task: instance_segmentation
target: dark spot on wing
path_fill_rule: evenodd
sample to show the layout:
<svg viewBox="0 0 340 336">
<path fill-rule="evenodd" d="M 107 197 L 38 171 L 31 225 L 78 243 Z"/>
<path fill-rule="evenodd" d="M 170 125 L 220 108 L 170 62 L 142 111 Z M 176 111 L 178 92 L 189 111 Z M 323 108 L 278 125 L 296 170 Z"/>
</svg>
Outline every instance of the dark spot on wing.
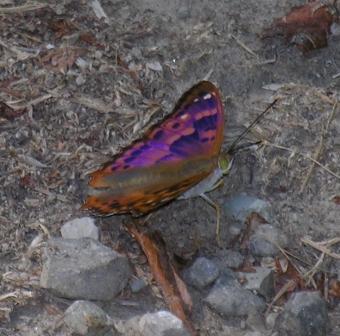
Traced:
<svg viewBox="0 0 340 336">
<path fill-rule="evenodd" d="M 173 129 L 177 129 L 180 125 L 180 124 L 181 123 L 177 122 L 173 124 L 172 127 Z"/>
<path fill-rule="evenodd" d="M 196 129 L 192 134 L 180 137 L 180 138 L 172 143 L 169 148 L 171 152 L 181 156 L 186 156 L 188 151 L 188 146 L 196 146 L 198 145 L 200 140 L 198 131 Z"/>
<path fill-rule="evenodd" d="M 154 134 L 153 139 L 158 140 L 160 140 L 164 133 L 163 130 L 159 129 L 161 130 L 159 130 Z"/>
<path fill-rule="evenodd" d="M 181 116 L 187 113 L 187 109 L 190 107 L 191 103 L 189 104 L 184 105 L 186 106 L 182 106 L 180 111 L 178 113 L 177 111 L 177 116 Z"/>
<path fill-rule="evenodd" d="M 131 167 L 131 166 L 127 164 L 123 166 L 123 169 L 127 169 Z"/>
<path fill-rule="evenodd" d="M 131 156 L 130 156 L 124 159 L 125 164 L 126 163 L 129 163 L 135 159 L 135 157 Z"/>
<path fill-rule="evenodd" d="M 216 107 L 216 101 L 215 103 L 214 99 L 207 99 L 209 100 L 205 100 L 205 104 L 206 103 L 208 108 L 212 109 Z"/>
<path fill-rule="evenodd" d="M 173 155 L 172 154 L 169 154 L 165 155 L 165 156 L 161 158 L 156 161 L 156 164 L 164 162 L 169 160 L 173 158 Z"/>
<path fill-rule="evenodd" d="M 215 114 L 213 115 L 207 116 L 195 121 L 194 123 L 194 127 L 199 130 L 207 131 L 211 130 L 215 130 L 217 125 L 217 114 Z"/>
<path fill-rule="evenodd" d="M 143 151 L 140 149 L 136 149 L 138 150 L 134 150 L 131 154 L 131 156 L 136 157 L 140 155 Z"/>
</svg>

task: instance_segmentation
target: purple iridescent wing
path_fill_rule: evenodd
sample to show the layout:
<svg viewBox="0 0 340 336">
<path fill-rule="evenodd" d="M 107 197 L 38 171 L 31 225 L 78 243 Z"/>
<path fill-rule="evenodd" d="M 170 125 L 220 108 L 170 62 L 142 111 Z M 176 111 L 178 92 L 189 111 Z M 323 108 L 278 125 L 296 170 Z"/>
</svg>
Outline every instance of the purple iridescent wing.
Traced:
<svg viewBox="0 0 340 336">
<path fill-rule="evenodd" d="M 162 196 L 155 197 L 153 191 L 159 195 L 163 192 L 166 200 L 174 198 L 208 175 L 213 168 L 203 163 L 212 161 L 218 157 L 223 139 L 223 108 L 218 89 L 211 82 L 203 81 L 193 87 L 183 95 L 170 115 L 160 123 L 149 130 L 142 139 L 133 143 L 100 169 L 91 174 L 89 186 L 95 189 L 109 188 L 114 189 L 119 179 L 123 180 L 129 191 L 117 193 L 110 193 L 88 196 L 83 207 L 98 210 L 103 213 L 121 213 L 136 210 L 144 213 L 156 207 Z M 139 175 L 143 177 L 138 180 L 139 188 L 131 189 L 125 181 L 128 176 L 134 177 Z M 145 185 L 145 181 L 152 171 L 155 177 L 161 175 L 158 184 L 163 185 L 162 189 L 157 190 L 152 180 Z M 196 162 L 206 167 L 197 172 L 186 167 L 188 161 Z M 170 175 L 178 169 L 185 170 L 182 177 L 174 177 Z M 103 205 L 105 199 L 111 199 Z"/>
</svg>

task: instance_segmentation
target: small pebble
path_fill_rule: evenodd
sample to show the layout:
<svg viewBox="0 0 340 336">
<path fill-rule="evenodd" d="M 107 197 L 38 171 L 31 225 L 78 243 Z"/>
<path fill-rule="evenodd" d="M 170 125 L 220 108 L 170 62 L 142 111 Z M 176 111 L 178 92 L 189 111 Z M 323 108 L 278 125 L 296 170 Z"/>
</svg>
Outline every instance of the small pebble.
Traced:
<svg viewBox="0 0 340 336">
<path fill-rule="evenodd" d="M 185 328 L 182 321 L 171 313 L 167 311 L 160 311 L 153 313 L 147 313 L 143 315 L 134 317 L 126 321 L 122 321 L 115 323 L 115 326 L 118 332 L 119 332 L 123 335 L 130 336 L 136 335 L 151 336 L 190 336 L 189 332 Z"/>
<path fill-rule="evenodd" d="M 135 278 L 130 281 L 130 287 L 132 292 L 135 293 L 139 292 L 140 291 L 147 286 L 147 284 L 143 279 L 137 278 Z"/>
<path fill-rule="evenodd" d="M 209 306 L 219 313 L 228 316 L 247 316 L 250 314 L 261 313 L 265 308 L 265 304 L 263 300 L 248 290 L 241 287 L 237 280 L 229 274 L 223 274 L 215 283 L 205 300 Z"/>
<path fill-rule="evenodd" d="M 225 212 L 228 217 L 235 219 L 243 223 L 252 212 L 255 212 L 259 214 L 263 217 L 268 220 L 270 219 L 270 212 L 271 206 L 269 202 L 263 200 L 256 197 L 251 196 L 244 194 L 240 194 L 228 199 L 224 206 Z"/>
<path fill-rule="evenodd" d="M 327 336 L 328 334 L 329 319 L 327 313 L 327 308 L 326 303 L 320 295 L 319 292 L 304 291 L 293 294 L 284 306 L 284 311 L 276 318 L 274 330 L 278 333 L 278 336 L 288 336 L 292 335 L 307 336 Z"/>
<path fill-rule="evenodd" d="M 267 329 L 273 329 L 277 318 L 279 314 L 278 312 L 271 312 L 265 316 L 265 321 Z"/>
<path fill-rule="evenodd" d="M 163 71 L 163 67 L 162 66 L 158 61 L 153 61 L 155 62 L 149 62 L 146 64 L 148 68 L 154 71 L 160 72 Z"/>
<path fill-rule="evenodd" d="M 245 280 L 243 287 L 252 291 L 255 291 L 264 297 L 268 301 L 273 297 L 274 293 L 274 274 L 273 270 L 265 267 L 254 267 L 255 272 L 239 272 L 238 274 L 241 278 Z"/>
<path fill-rule="evenodd" d="M 103 55 L 102 51 L 98 50 L 96 50 L 94 56 L 96 59 L 100 59 L 104 56 Z"/>
<path fill-rule="evenodd" d="M 219 275 L 219 270 L 214 262 L 204 257 L 200 257 L 195 260 L 191 267 L 186 270 L 183 275 L 185 280 L 191 285 L 199 289 L 201 289 L 209 285 L 216 280 Z"/>
<path fill-rule="evenodd" d="M 74 302 L 64 313 L 64 320 L 66 325 L 74 332 L 81 335 L 87 335 L 90 331 L 98 335 L 100 334 L 100 330 L 110 324 L 110 318 L 102 309 L 92 302 L 79 300 Z"/>
<path fill-rule="evenodd" d="M 76 218 L 64 224 L 61 228 L 61 234 L 64 239 L 74 239 L 91 238 L 97 240 L 99 239 L 99 231 L 97 227 L 93 218 L 89 217 L 83 217 L 79 218 Z"/>
<path fill-rule="evenodd" d="M 288 239 L 285 233 L 281 230 L 269 224 L 264 224 L 258 226 L 255 232 L 251 235 L 250 239 L 250 250 L 253 255 L 263 257 L 271 256 L 275 256 L 279 251 L 278 246 L 282 247 L 282 248 L 286 247 L 288 243 Z"/>
<path fill-rule="evenodd" d="M 226 267 L 234 269 L 240 268 L 239 267 L 243 264 L 244 260 L 244 256 L 242 256 L 242 254 L 237 251 L 236 251 L 229 249 L 221 249 L 216 252 L 216 255 L 213 260 L 218 265 L 219 269 L 223 269 Z"/>
<path fill-rule="evenodd" d="M 75 80 L 77 85 L 79 86 L 83 85 L 86 81 L 86 80 L 82 74 L 81 74 L 75 78 L 77 79 Z"/>
<path fill-rule="evenodd" d="M 44 258 L 40 281 L 40 286 L 51 291 L 56 295 L 65 298 L 91 300 L 111 300 L 125 288 L 131 274 L 131 268 L 126 256 L 122 255 L 103 245 L 97 241 L 89 238 L 77 239 L 69 239 L 53 238 L 48 241 L 44 253 Z"/>
<path fill-rule="evenodd" d="M 77 66 L 82 70 L 87 70 L 85 69 L 89 68 L 89 63 L 87 61 L 80 57 L 78 57 L 76 61 Z"/>
<path fill-rule="evenodd" d="M 246 320 L 246 327 L 254 332 L 258 332 L 262 335 L 265 334 L 266 329 L 265 324 L 264 318 L 263 314 L 256 312 L 252 314 L 249 314 Z"/>
</svg>

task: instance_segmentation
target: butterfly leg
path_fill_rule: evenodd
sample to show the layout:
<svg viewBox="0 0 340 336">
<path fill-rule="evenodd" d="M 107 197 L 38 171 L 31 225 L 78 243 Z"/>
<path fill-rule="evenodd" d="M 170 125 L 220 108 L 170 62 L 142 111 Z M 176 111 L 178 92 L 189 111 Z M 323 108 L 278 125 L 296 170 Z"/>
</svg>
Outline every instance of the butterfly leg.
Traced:
<svg viewBox="0 0 340 336">
<path fill-rule="evenodd" d="M 218 246 L 221 246 L 220 233 L 220 223 L 221 213 L 220 206 L 208 197 L 206 194 L 203 193 L 199 196 L 204 200 L 211 206 L 215 209 L 216 213 L 216 228 L 215 232 L 216 236 L 216 240 L 218 244 Z"/>
<path fill-rule="evenodd" d="M 218 180 L 212 187 L 209 191 L 210 192 L 216 189 L 222 185 L 223 185 L 224 181 L 222 177 L 221 179 Z"/>
</svg>

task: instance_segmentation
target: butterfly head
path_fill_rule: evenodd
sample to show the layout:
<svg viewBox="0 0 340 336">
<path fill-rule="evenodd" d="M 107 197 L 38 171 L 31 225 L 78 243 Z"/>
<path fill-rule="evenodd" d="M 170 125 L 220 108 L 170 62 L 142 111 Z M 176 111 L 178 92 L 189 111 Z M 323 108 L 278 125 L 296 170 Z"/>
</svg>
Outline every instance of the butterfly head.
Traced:
<svg viewBox="0 0 340 336">
<path fill-rule="evenodd" d="M 233 162 L 233 157 L 229 154 L 225 152 L 221 152 L 218 159 L 218 166 L 221 170 L 223 174 L 223 175 L 227 175 L 229 172 L 232 166 Z"/>
</svg>

